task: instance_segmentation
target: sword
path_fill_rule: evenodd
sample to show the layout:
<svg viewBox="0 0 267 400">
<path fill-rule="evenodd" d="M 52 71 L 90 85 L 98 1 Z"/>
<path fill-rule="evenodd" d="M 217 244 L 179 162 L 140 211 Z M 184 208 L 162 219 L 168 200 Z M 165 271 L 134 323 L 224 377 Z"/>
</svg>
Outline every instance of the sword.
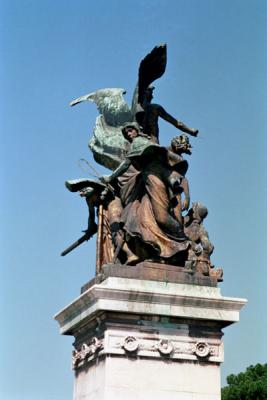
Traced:
<svg viewBox="0 0 267 400">
<path fill-rule="evenodd" d="M 82 236 L 76 241 L 67 248 L 61 253 L 61 256 L 65 256 L 66 255 L 82 244 L 84 242 L 89 240 L 90 239 L 90 235 L 87 233 L 86 233 Z"/>
</svg>

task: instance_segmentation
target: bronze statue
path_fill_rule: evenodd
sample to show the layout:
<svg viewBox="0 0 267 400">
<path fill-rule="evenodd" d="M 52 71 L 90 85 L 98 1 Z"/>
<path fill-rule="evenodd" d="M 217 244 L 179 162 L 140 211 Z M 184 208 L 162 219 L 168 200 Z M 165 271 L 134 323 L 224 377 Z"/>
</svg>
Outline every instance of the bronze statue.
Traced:
<svg viewBox="0 0 267 400">
<path fill-rule="evenodd" d="M 100 114 L 97 118 L 95 124 L 93 137 L 90 141 L 89 146 L 94 155 L 95 161 L 109 169 L 114 170 L 123 160 L 127 151 L 127 143 L 121 134 L 122 126 L 127 122 L 138 122 L 144 133 L 151 137 L 154 142 L 158 143 L 159 130 L 158 125 L 158 117 L 162 118 L 184 132 L 197 137 L 198 130 L 189 128 L 166 112 L 163 107 L 157 104 L 151 103 L 152 97 L 152 88 L 151 83 L 162 76 L 166 68 L 166 45 L 161 45 L 155 47 L 140 63 L 138 75 L 138 81 L 133 96 L 131 109 L 122 96 L 127 92 L 123 89 L 117 88 L 111 88 L 101 89 L 78 98 L 72 101 L 69 105 L 73 106 L 84 101 L 88 101 L 95 102 Z"/>
<path fill-rule="evenodd" d="M 135 117 L 140 126 L 142 126 L 143 132 L 147 134 L 151 137 L 151 140 L 157 143 L 159 142 L 159 135 L 158 118 L 160 117 L 174 126 L 178 129 L 193 136 L 197 136 L 198 130 L 187 127 L 185 124 L 168 114 L 162 106 L 151 102 L 153 98 L 153 93 L 154 87 L 150 86 L 146 89 L 143 102 L 137 107 Z"/>
<path fill-rule="evenodd" d="M 193 136 L 197 136 L 198 130 L 190 128 L 167 113 L 162 106 L 151 102 L 153 89 L 152 82 L 162 76 L 166 68 L 166 44 L 154 48 L 140 63 L 137 83 L 131 109 L 123 99 L 124 89 L 102 89 L 79 98 L 71 102 L 72 106 L 86 100 L 95 102 L 100 112 L 95 124 L 94 135 L 89 145 L 97 162 L 112 170 L 112 174 L 101 177 L 97 180 L 81 179 L 66 182 L 66 187 L 72 192 L 78 192 L 86 201 L 89 210 L 88 225 L 83 236 L 66 249 L 61 255 L 67 254 L 97 232 L 97 273 L 100 273 L 103 265 L 121 265 L 134 266 L 145 262 L 182 266 L 187 273 L 195 273 L 213 278 L 218 281 L 222 280 L 222 269 L 215 270 L 210 260 L 213 248 L 202 222 L 207 214 L 207 209 L 199 203 L 194 203 L 190 209 L 189 185 L 186 176 L 188 165 L 184 155 L 191 155 L 191 146 L 188 137 L 184 134 L 174 137 L 169 147 L 159 145 L 158 117 L 160 117 L 182 131 Z M 95 210 L 98 216 L 98 224 L 95 219 Z"/>
<path fill-rule="evenodd" d="M 196 137 L 199 130 L 189 128 L 185 124 L 168 114 L 162 106 L 158 104 L 152 103 L 154 86 L 151 85 L 153 81 L 162 76 L 166 69 L 167 57 L 167 48 L 165 43 L 164 45 L 157 46 L 142 60 L 139 67 L 138 80 L 133 98 L 132 106 L 132 110 L 135 119 L 142 128 L 143 132 L 151 137 L 151 140 L 157 143 L 159 142 L 159 137 L 158 118 L 160 117 L 182 131 Z"/>
<path fill-rule="evenodd" d="M 208 233 L 205 229 L 203 225 L 203 220 L 208 216 L 208 211 L 206 207 L 199 202 L 195 202 L 184 219 L 184 227 L 186 234 L 191 241 L 191 244 L 187 260 L 187 267 L 191 268 L 196 271 L 200 272 L 207 276 L 212 275 L 216 275 L 217 279 L 221 282 L 223 273 L 222 269 L 211 270 L 215 266 L 211 264 L 210 257 L 213 252 L 214 248 L 213 244 L 210 242 Z"/>
<path fill-rule="evenodd" d="M 183 161 L 180 157 L 173 166 L 169 162 L 169 153 L 167 149 L 156 144 L 144 135 L 140 134 L 137 124 L 129 123 L 123 129 L 123 133 L 125 137 L 131 144 L 125 159 L 117 169 L 109 177 L 104 177 L 104 181 L 112 184 L 113 180 L 118 180 L 119 192 L 119 197 L 121 201 L 121 213 L 120 220 L 126 241 L 131 251 L 139 257 L 139 260 L 150 259 L 169 259 L 186 250 L 189 244 L 184 234 L 182 224 L 171 211 L 170 202 L 179 185 L 179 192 L 183 190 L 180 184 L 180 175 L 175 172 L 175 165 Z"/>
</svg>

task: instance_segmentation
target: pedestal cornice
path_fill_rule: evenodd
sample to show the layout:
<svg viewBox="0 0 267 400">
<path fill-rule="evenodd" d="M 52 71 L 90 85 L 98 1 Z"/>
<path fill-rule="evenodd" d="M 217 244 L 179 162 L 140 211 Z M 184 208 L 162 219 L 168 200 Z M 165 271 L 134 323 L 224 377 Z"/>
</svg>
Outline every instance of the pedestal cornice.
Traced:
<svg viewBox="0 0 267 400">
<path fill-rule="evenodd" d="M 246 302 L 245 299 L 232 298 L 221 296 L 219 288 L 184 284 L 161 282 L 109 277 L 100 284 L 96 284 L 91 287 L 69 305 L 57 314 L 54 318 L 59 322 L 61 334 L 72 335 L 82 325 L 87 322 L 97 314 L 104 311 L 148 315 L 152 315 L 212 321 L 217 321 L 223 327 L 239 320 L 239 311 Z"/>
</svg>

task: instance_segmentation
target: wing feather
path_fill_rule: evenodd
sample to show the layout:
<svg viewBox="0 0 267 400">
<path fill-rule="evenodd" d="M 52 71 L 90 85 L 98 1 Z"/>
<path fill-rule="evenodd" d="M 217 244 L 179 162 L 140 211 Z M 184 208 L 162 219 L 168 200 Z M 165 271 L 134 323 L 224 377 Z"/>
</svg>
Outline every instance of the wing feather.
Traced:
<svg viewBox="0 0 267 400">
<path fill-rule="evenodd" d="M 152 82 L 161 77 L 164 73 L 166 69 L 167 59 L 167 48 L 166 44 L 165 44 L 154 47 L 153 49 L 141 62 L 139 67 L 138 80 L 138 103 L 142 104 L 144 97 L 145 92 L 148 87 Z"/>
</svg>

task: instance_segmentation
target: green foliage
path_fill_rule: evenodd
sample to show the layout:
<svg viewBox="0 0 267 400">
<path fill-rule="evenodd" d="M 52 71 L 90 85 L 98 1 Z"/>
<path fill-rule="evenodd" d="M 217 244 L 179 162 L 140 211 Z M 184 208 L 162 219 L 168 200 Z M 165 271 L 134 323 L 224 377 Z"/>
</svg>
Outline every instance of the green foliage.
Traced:
<svg viewBox="0 0 267 400">
<path fill-rule="evenodd" d="M 232 374 L 227 377 L 228 386 L 222 388 L 222 400 L 267 400 L 267 364 L 262 365 L 258 363 L 257 365 L 248 367 L 245 372 L 234 375 Z"/>
</svg>

